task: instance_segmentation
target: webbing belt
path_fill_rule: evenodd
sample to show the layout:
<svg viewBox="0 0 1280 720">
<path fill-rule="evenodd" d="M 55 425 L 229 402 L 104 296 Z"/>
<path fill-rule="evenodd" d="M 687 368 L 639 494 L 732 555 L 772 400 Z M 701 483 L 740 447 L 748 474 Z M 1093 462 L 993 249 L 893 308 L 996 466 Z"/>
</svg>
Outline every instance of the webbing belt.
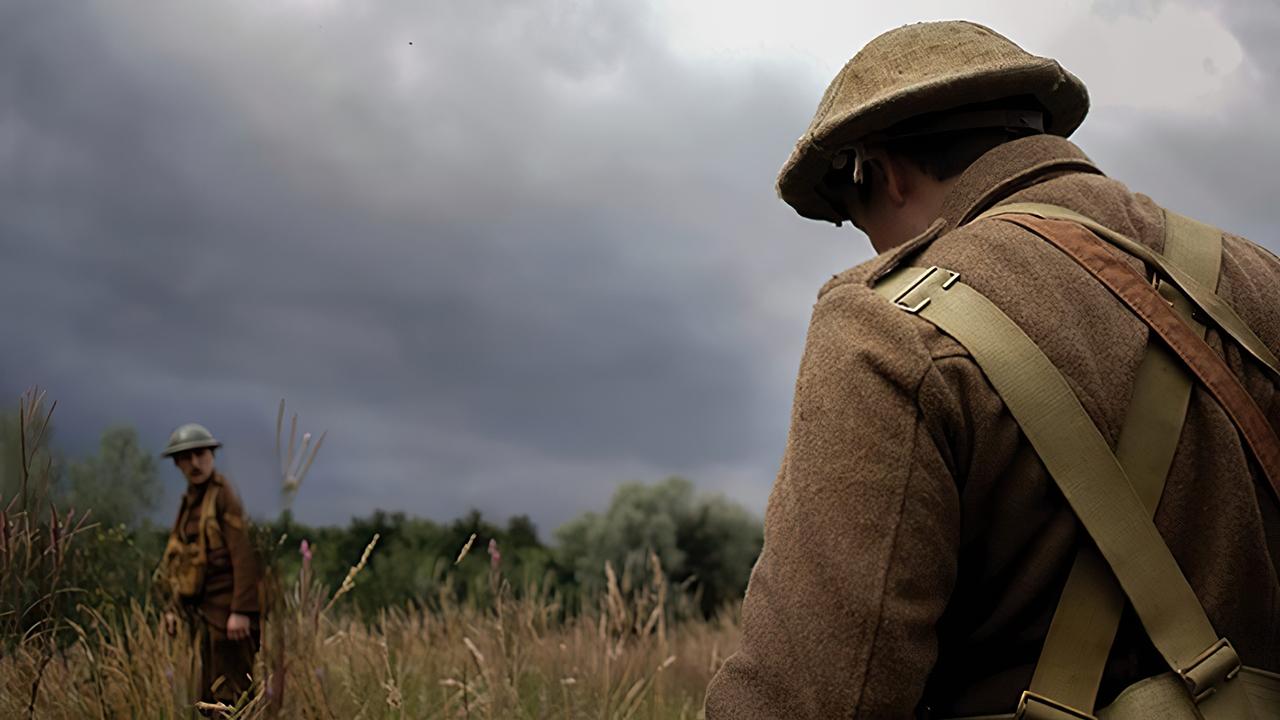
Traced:
<svg viewBox="0 0 1280 720">
<path fill-rule="evenodd" d="M 1036 699 L 1025 706 L 1025 718 L 1035 720 L 1038 704 L 1089 710 L 1095 706 L 1096 696 L 1124 606 L 1125 596 L 1102 558 L 1089 543 L 1082 542 L 1055 612 L 1028 691 Z M 1152 337 L 1136 374 L 1132 398 L 1116 448 L 1116 456 L 1149 513 L 1155 513 L 1181 435 L 1193 383 L 1175 356 Z M 1210 291 L 1216 287 L 1221 261 L 1221 231 L 1166 211 L 1164 257 Z M 1167 282 L 1159 282 L 1158 291 L 1201 338 L 1206 327 L 1193 319 L 1191 304 L 1182 293 Z"/>
</svg>

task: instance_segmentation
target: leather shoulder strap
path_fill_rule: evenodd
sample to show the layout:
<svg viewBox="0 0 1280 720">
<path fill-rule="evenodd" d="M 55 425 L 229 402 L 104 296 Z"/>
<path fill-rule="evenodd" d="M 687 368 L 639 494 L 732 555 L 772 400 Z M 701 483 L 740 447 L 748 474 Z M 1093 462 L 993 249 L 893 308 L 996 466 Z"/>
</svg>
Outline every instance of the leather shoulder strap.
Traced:
<svg viewBox="0 0 1280 720">
<path fill-rule="evenodd" d="M 1018 215 L 1024 217 L 1020 224 L 1036 220 L 1063 222 L 1086 228 L 1099 238 L 1136 257 L 1158 272 L 1161 278 L 1173 284 L 1180 290 L 1224 332 L 1272 373 L 1273 378 L 1280 379 L 1280 361 L 1229 305 L 1211 289 L 1201 284 L 1153 250 L 1074 211 L 1052 205 L 1036 203 L 1015 203 L 995 207 L 983 213 L 977 219 L 1001 216 Z M 1193 222 L 1188 219 L 1178 217 L 1174 222 Z"/>
</svg>

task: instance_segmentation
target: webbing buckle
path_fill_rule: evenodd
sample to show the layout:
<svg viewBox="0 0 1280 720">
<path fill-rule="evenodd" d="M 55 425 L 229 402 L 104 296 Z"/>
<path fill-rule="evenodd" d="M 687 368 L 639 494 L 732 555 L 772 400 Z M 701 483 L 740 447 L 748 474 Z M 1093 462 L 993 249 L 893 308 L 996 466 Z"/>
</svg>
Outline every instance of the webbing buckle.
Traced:
<svg viewBox="0 0 1280 720">
<path fill-rule="evenodd" d="M 1236 677 L 1241 668 L 1241 662 L 1234 648 L 1226 638 L 1222 638 L 1203 652 L 1186 668 L 1177 671 L 1197 704 L 1215 692 L 1220 684 Z"/>
<path fill-rule="evenodd" d="M 937 266 L 932 266 L 927 269 L 892 300 L 893 304 L 906 312 L 914 314 L 918 313 L 932 301 L 931 291 L 939 286 L 943 290 L 949 289 L 959 278 L 959 273 L 941 269 Z M 918 290 L 924 296 L 913 304 L 905 298 Z M 946 273 L 949 277 L 942 278 L 936 277 L 941 273 Z"/>
<path fill-rule="evenodd" d="M 1027 690 L 1022 693 L 1015 715 L 1015 720 L 1096 720 L 1095 716 L 1089 713 L 1067 705 L 1042 695 Z"/>
</svg>

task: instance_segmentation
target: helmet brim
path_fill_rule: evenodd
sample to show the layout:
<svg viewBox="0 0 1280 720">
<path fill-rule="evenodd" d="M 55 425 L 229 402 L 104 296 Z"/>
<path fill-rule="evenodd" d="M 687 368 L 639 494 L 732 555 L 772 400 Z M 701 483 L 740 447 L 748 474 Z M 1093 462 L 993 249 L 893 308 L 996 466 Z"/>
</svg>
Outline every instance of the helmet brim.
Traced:
<svg viewBox="0 0 1280 720">
<path fill-rule="evenodd" d="M 995 72 L 981 68 L 941 74 L 931 80 L 873 96 L 841 113 L 835 113 L 820 120 L 801 138 L 779 174 L 776 187 L 779 196 L 804 217 L 838 223 L 844 220 L 843 214 L 818 189 L 836 154 L 871 134 L 885 130 L 905 120 L 928 113 L 940 112 L 974 104 L 1030 95 L 1035 98 L 1045 111 L 1045 133 L 1067 137 L 1080 126 L 1088 110 L 1088 93 L 1083 83 L 1052 59 L 1029 56 L 1018 66 Z"/>
<path fill-rule="evenodd" d="M 221 442 L 214 440 L 191 440 L 166 447 L 161 454 L 162 457 L 170 457 L 178 453 L 188 450 L 203 448 L 215 449 L 221 446 Z"/>
</svg>

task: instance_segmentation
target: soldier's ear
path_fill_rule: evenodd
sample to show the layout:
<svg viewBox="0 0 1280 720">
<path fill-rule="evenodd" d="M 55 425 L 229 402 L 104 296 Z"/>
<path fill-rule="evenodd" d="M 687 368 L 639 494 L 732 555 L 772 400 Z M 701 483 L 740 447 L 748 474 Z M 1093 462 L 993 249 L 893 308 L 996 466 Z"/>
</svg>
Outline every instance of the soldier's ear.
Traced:
<svg viewBox="0 0 1280 720">
<path fill-rule="evenodd" d="M 877 152 L 870 160 L 878 170 L 881 191 L 893 207 L 900 208 L 906 204 L 907 197 L 912 189 L 912 178 L 906 166 L 906 161 L 902 158 L 886 152 Z"/>
</svg>

